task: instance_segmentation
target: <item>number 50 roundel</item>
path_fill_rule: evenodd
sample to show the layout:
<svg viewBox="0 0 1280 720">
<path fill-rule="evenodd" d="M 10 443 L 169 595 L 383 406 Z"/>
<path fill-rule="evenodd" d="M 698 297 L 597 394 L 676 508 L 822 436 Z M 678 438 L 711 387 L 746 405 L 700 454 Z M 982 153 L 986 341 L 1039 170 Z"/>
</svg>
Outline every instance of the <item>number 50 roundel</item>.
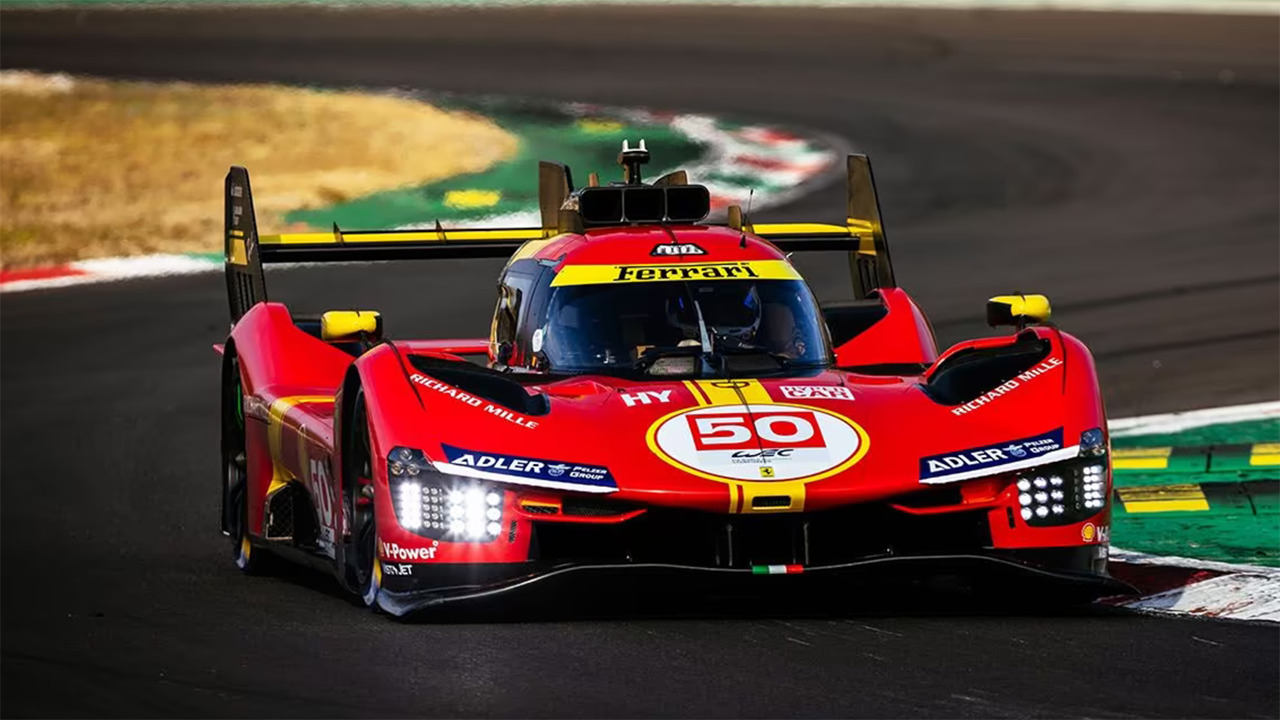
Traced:
<svg viewBox="0 0 1280 720">
<path fill-rule="evenodd" d="M 734 481 L 809 481 L 822 479 L 850 467 L 864 456 L 869 446 L 867 434 L 860 426 L 844 417 L 812 407 L 773 404 L 769 405 L 730 405 L 695 408 L 672 413 L 657 421 L 647 432 L 648 445 L 662 460 L 707 479 Z"/>
</svg>

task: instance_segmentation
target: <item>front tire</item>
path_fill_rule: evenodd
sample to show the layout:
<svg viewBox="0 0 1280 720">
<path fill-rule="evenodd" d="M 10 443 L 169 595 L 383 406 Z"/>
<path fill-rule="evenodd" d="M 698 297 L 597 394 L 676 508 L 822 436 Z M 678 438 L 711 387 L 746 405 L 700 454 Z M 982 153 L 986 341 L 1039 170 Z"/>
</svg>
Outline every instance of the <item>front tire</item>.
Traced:
<svg viewBox="0 0 1280 720">
<path fill-rule="evenodd" d="M 233 355 L 228 359 L 224 379 L 223 426 L 223 495 L 222 500 L 224 533 L 231 538 L 231 555 L 236 566 L 244 573 L 250 575 L 266 574 L 270 569 L 270 556 L 253 546 L 248 521 L 248 505 L 249 501 L 247 463 L 246 423 L 243 408 L 243 394 L 238 359 Z"/>
<path fill-rule="evenodd" d="M 343 555 L 344 573 L 347 583 L 365 606 L 377 611 L 382 569 L 377 554 L 377 529 L 373 485 L 373 455 L 363 389 L 356 388 L 350 418 L 344 422 L 345 434 L 342 458 L 343 472 L 342 484 L 344 508 L 350 521 L 350 537 L 344 542 Z"/>
</svg>

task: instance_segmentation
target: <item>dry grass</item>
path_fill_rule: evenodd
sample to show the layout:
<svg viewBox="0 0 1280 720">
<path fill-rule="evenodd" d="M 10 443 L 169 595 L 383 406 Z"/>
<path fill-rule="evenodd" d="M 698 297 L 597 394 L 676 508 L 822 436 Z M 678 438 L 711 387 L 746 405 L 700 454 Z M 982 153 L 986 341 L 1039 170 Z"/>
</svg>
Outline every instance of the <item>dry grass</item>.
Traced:
<svg viewBox="0 0 1280 720">
<path fill-rule="evenodd" d="M 412 100 L 350 92 L 329 92 L 269 86 L 207 86 L 90 80 L 7 71 L 0 74 L 0 264 L 9 269 L 95 257 L 163 252 L 217 252 L 221 250 L 223 177 L 229 164 L 243 164 L 251 170 L 259 225 L 266 232 L 283 229 L 279 216 L 288 210 L 318 206 L 398 186 L 422 184 L 461 173 L 478 171 L 515 153 L 516 140 L 483 117 L 439 110 Z"/>
</svg>

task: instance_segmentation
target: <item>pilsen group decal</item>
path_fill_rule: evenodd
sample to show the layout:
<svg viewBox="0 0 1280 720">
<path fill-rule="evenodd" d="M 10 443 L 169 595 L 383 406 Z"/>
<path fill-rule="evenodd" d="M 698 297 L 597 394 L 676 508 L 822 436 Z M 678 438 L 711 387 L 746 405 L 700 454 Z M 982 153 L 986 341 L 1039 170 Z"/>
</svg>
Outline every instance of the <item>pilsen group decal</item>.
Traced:
<svg viewBox="0 0 1280 720">
<path fill-rule="evenodd" d="M 819 480 L 850 467 L 865 455 L 869 444 L 867 435 L 861 427 L 844 417 L 816 408 L 782 404 L 758 405 L 717 405 L 677 411 L 657 421 L 648 432 L 648 445 L 658 456 L 669 463 L 694 474 L 713 480 L 766 482 Z"/>
<path fill-rule="evenodd" d="M 1038 464 L 1037 460 L 1051 461 L 1058 458 L 1044 458 L 1044 456 L 1063 450 L 1063 427 L 1046 433 L 1021 439 L 920 458 L 920 478 L 922 483 L 938 483 L 973 476 L 976 470 L 981 474 L 1007 466 L 1027 467 Z"/>
<path fill-rule="evenodd" d="M 959 416 L 977 409 L 1013 390 L 1017 389 L 1021 384 L 1032 380 L 1062 365 L 1061 358 L 1054 357 L 1045 360 L 1014 378 L 971 401 L 958 406 L 952 409 L 953 414 Z"/>
<path fill-rule="evenodd" d="M 442 443 L 447 463 L 435 463 L 436 469 L 452 474 L 502 480 L 541 486 L 601 492 L 617 490 L 616 481 L 607 467 L 470 450 Z"/>
<path fill-rule="evenodd" d="M 551 284 L 553 287 L 576 285 L 703 280 L 735 280 L 742 279 L 785 280 L 800 279 L 799 273 L 786 260 L 749 260 L 751 261 L 659 263 L 616 265 L 567 265 L 559 271 Z"/>
</svg>

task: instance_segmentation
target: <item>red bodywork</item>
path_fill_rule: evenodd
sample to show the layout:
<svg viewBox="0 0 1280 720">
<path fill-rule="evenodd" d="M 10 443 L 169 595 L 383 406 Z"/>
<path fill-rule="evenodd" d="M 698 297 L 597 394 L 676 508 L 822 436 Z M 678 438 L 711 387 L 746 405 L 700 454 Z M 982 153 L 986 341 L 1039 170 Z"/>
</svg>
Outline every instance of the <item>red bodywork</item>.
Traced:
<svg viewBox="0 0 1280 720">
<path fill-rule="evenodd" d="M 961 343 L 939 356 L 925 315 L 902 289 L 888 287 L 875 294 L 886 314 L 868 328 L 836 347 L 833 368 L 803 377 L 738 380 L 627 380 L 600 375 L 555 379 L 521 378 L 528 394 L 546 394 L 550 410 L 534 417 L 488 402 L 414 368 L 409 359 L 416 355 L 454 359 L 492 351 L 490 339 L 390 340 L 356 357 L 298 326 L 281 303 L 258 303 L 236 323 L 226 349 L 239 360 L 247 421 L 248 523 L 255 540 L 266 542 L 264 527 L 268 494 L 296 482 L 312 500 L 319 526 L 320 556 L 330 557 L 346 532 L 336 398 L 360 385 L 367 405 L 373 458 L 387 458 L 394 447 L 419 449 L 443 474 L 472 472 L 451 462 L 445 446 L 473 452 L 606 468 L 615 487 L 532 485 L 511 476 L 502 482 L 502 533 L 486 543 L 425 538 L 398 525 L 385 461 L 372 463 L 380 560 L 417 567 L 484 563 L 529 564 L 536 523 L 625 524 L 667 507 L 714 516 L 811 514 L 873 504 L 906 520 L 958 515 L 984 518 L 991 551 L 1106 545 L 1111 503 L 1074 523 L 1036 527 L 1021 518 L 1017 473 L 1042 463 L 1012 458 L 1020 440 L 1056 434 L 1042 464 L 1077 457 L 1082 432 L 1101 428 L 1105 453 L 1106 421 L 1091 354 L 1079 340 L 1050 326 L 1035 326 L 1008 336 Z M 695 243 L 707 255 L 662 259 L 669 264 L 787 259 L 768 241 L 724 228 L 690 226 L 673 228 L 625 227 L 566 234 L 529 244 L 515 255 L 554 263 L 557 272 L 574 265 L 652 264 L 655 242 Z M 1047 356 L 978 405 L 942 405 L 922 389 L 948 358 L 973 348 L 1001 346 L 1033 337 L 1049 343 Z M 570 516 L 557 511 L 566 497 L 589 496 L 618 501 L 618 513 Z M 906 375 L 860 374 L 855 368 L 890 365 L 926 368 Z M 926 483 L 924 467 L 942 467 L 959 462 L 955 478 Z M 973 451 L 1013 442 L 1013 451 Z M 1105 496 L 1110 496 L 1110 467 L 1105 472 Z"/>
</svg>

